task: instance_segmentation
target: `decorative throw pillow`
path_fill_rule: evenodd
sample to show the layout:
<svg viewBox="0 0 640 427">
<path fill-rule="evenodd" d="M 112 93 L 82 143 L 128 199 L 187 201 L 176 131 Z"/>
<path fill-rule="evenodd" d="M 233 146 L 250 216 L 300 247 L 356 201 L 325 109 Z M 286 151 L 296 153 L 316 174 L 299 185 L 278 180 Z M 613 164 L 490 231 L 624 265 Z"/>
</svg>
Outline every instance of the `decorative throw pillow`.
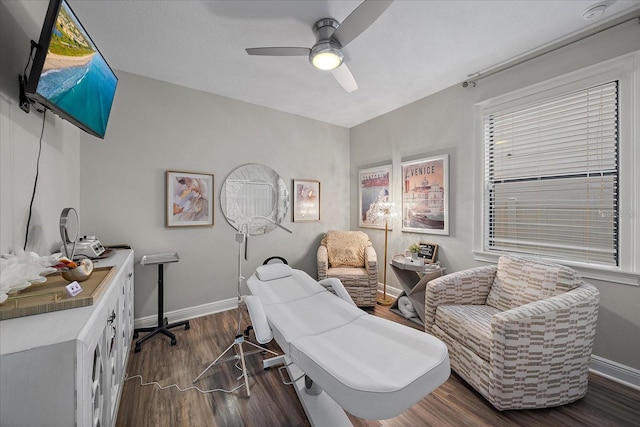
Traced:
<svg viewBox="0 0 640 427">
<path fill-rule="evenodd" d="M 567 292 L 579 286 L 581 282 L 581 278 L 577 272 L 567 267 L 531 258 L 511 256 L 503 256 L 499 258 L 496 276 L 487 299 L 486 305 L 505 311 L 528 303 L 544 299 Z"/>
<path fill-rule="evenodd" d="M 372 245 L 366 233 L 358 231 L 341 231 L 329 230 L 322 241 L 322 243 L 327 249 L 329 264 L 330 268 L 343 267 L 353 267 L 360 268 L 365 266 L 365 248 Z"/>
</svg>

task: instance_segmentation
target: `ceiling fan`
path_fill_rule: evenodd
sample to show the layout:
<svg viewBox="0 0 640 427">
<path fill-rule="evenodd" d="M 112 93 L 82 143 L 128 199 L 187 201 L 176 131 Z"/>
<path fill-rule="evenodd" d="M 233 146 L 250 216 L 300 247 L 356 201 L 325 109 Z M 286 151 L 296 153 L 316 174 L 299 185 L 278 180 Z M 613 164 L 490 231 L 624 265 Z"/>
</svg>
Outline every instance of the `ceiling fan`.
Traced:
<svg viewBox="0 0 640 427">
<path fill-rule="evenodd" d="M 359 88 L 351 72 L 344 62 L 344 56 L 342 49 L 368 28 L 389 6 L 394 0 L 365 0 L 341 23 L 332 18 L 322 18 L 313 25 L 313 31 L 316 37 L 316 42 L 311 48 L 299 47 L 270 47 L 246 48 L 248 55 L 277 56 L 308 56 L 310 63 L 315 67 L 322 70 L 331 70 L 334 77 L 347 92 L 352 92 Z"/>
</svg>

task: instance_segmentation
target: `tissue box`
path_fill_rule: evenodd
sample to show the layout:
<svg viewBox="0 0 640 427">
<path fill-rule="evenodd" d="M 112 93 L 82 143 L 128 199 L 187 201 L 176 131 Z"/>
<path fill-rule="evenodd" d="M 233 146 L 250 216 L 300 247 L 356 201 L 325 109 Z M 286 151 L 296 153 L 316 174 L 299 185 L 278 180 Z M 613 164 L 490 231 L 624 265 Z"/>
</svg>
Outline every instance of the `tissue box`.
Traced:
<svg viewBox="0 0 640 427">
<path fill-rule="evenodd" d="M 407 264 L 411 264 L 419 266 L 423 266 L 424 264 L 424 259 L 420 257 L 415 258 L 411 257 L 405 257 L 405 261 Z"/>
</svg>

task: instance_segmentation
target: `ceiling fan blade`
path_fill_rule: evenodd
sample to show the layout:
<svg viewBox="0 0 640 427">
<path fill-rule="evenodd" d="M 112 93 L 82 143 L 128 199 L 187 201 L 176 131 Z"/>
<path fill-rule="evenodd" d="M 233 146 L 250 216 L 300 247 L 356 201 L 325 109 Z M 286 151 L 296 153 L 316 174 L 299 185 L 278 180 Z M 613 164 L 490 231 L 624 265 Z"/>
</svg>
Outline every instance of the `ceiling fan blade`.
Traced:
<svg viewBox="0 0 640 427">
<path fill-rule="evenodd" d="M 346 91 L 350 93 L 358 89 L 358 87 L 354 77 L 350 70 L 344 62 L 342 65 L 335 69 L 331 71 L 333 76 L 338 82 Z"/>
<path fill-rule="evenodd" d="M 389 7 L 393 0 L 364 0 L 350 15 L 345 18 L 332 35 L 331 38 L 337 40 L 343 48 L 363 32 Z"/>
<path fill-rule="evenodd" d="M 310 53 L 310 49 L 301 47 L 261 47 L 259 48 L 245 48 L 246 52 L 250 55 L 277 56 L 308 56 Z"/>
</svg>

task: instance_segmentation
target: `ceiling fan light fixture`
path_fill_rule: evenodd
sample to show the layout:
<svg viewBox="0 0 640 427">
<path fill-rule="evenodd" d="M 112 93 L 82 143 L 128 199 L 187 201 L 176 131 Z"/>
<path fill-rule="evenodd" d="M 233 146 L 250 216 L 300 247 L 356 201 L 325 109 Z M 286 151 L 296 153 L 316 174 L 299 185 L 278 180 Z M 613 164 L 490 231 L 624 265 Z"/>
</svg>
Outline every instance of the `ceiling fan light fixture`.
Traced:
<svg viewBox="0 0 640 427">
<path fill-rule="evenodd" d="M 311 49 L 303 47 L 269 47 L 247 48 L 246 52 L 250 55 L 273 56 L 308 56 L 308 60 L 315 68 L 331 72 L 336 81 L 349 93 L 359 89 L 353 75 L 344 60 L 342 49 L 356 38 L 378 19 L 394 0 L 364 0 L 341 23 L 333 18 L 321 18 L 314 23 L 312 30 L 315 36 L 316 42 Z"/>
<path fill-rule="evenodd" d="M 310 63 L 315 67 L 321 70 L 331 70 L 335 69 L 341 65 L 344 59 L 344 56 L 340 48 L 330 41 L 325 42 L 321 42 L 315 45 L 310 52 L 309 59 Z"/>
</svg>

